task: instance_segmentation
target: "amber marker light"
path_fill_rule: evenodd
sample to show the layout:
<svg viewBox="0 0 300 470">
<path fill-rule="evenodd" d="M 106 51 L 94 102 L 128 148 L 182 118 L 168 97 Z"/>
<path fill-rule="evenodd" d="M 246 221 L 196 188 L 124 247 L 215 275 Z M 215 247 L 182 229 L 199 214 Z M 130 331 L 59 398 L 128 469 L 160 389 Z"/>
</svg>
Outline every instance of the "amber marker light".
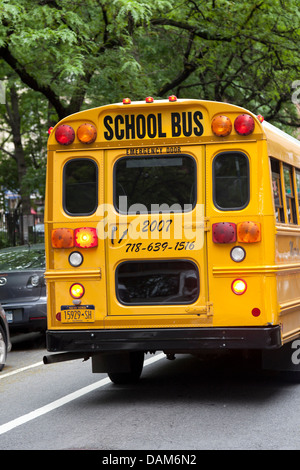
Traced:
<svg viewBox="0 0 300 470">
<path fill-rule="evenodd" d="M 77 134 L 78 140 L 82 143 L 86 144 L 90 144 L 94 142 L 96 140 L 97 136 L 97 131 L 94 125 L 87 123 L 85 123 L 78 127 Z"/>
<path fill-rule="evenodd" d="M 85 291 L 85 290 L 82 284 L 77 283 L 73 283 L 70 288 L 70 292 L 71 296 L 75 299 L 79 299 L 84 295 Z"/>
<path fill-rule="evenodd" d="M 70 248 L 74 246 L 74 237 L 73 230 L 68 228 L 59 228 L 57 229 L 53 229 L 51 233 L 51 239 L 52 247 L 55 248 Z"/>
<path fill-rule="evenodd" d="M 261 228 L 260 223 L 250 222 L 252 221 L 248 221 L 246 222 L 242 222 L 237 224 L 237 238 L 238 242 L 247 243 L 251 243 L 260 242 L 261 240 Z"/>
<path fill-rule="evenodd" d="M 231 133 L 232 129 L 232 125 L 231 121 L 227 116 L 219 115 L 214 118 L 211 124 L 212 131 L 216 136 L 220 136 L 223 137 L 227 136 Z"/>
<path fill-rule="evenodd" d="M 98 246 L 98 243 L 97 232 L 95 228 L 84 227 L 82 228 L 78 228 L 74 230 L 75 247 L 79 247 L 84 248 L 89 248 Z"/>
<path fill-rule="evenodd" d="M 239 295 L 241 295 L 245 293 L 247 289 L 247 284 L 244 280 L 240 279 L 237 279 L 233 281 L 231 285 L 231 288 L 234 294 Z"/>
</svg>

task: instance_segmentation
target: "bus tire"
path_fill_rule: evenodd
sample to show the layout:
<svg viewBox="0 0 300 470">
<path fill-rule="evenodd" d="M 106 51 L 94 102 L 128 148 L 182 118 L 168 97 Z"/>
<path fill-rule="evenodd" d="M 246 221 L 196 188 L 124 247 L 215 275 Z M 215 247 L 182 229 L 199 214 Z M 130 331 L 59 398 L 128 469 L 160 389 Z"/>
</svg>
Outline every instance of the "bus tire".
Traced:
<svg viewBox="0 0 300 470">
<path fill-rule="evenodd" d="M 7 347 L 8 349 L 7 343 L 7 339 L 4 331 L 1 325 L 0 328 L 0 372 L 2 371 L 4 367 L 6 362 L 7 352 Z"/>
<path fill-rule="evenodd" d="M 130 352 L 130 370 L 127 372 L 108 372 L 108 375 L 111 381 L 115 384 L 127 384 L 136 383 L 139 379 L 141 375 L 143 367 L 144 361 L 144 352 L 136 351 L 138 352 Z"/>
</svg>

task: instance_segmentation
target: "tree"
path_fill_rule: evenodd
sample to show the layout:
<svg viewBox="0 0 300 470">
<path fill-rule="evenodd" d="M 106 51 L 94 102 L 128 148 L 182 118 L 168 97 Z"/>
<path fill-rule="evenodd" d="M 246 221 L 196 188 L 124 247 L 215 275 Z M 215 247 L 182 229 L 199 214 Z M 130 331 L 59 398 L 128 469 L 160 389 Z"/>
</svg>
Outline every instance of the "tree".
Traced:
<svg viewBox="0 0 300 470">
<path fill-rule="evenodd" d="M 150 92 L 157 97 L 164 97 L 170 92 L 174 91 L 181 96 L 230 101 L 244 106 L 255 112 L 263 112 L 267 118 L 284 125 L 300 126 L 291 102 L 292 83 L 299 78 L 299 12 L 296 0 L 283 1 L 279 0 L 242 0 L 238 2 L 226 0 L 203 1 L 199 0 L 92 0 L 81 1 L 57 0 L 3 0 L 2 25 L 0 32 L 0 56 L 15 71 L 26 86 L 40 93 L 51 103 L 59 119 L 84 107 L 102 104 L 122 98 L 126 92 L 132 92 L 134 100 Z"/>
<path fill-rule="evenodd" d="M 296 0 L 208 0 L 84 0 L 0 0 L 0 80 L 8 80 L 6 109 L 0 104 L 0 127 L 7 130 L 0 148 L 2 155 L 1 164 L 13 171 L 14 164 L 18 172 L 17 182 L 22 198 L 23 210 L 29 211 L 28 191 L 43 186 L 47 128 L 66 116 L 82 109 L 119 101 L 127 95 L 133 100 L 143 99 L 149 95 L 162 99 L 173 93 L 180 97 L 225 101 L 240 105 L 291 132 L 300 127 L 299 113 L 291 96 L 299 96 L 293 86 L 300 80 L 300 13 Z M 12 141 L 14 151 L 6 145 Z"/>
</svg>

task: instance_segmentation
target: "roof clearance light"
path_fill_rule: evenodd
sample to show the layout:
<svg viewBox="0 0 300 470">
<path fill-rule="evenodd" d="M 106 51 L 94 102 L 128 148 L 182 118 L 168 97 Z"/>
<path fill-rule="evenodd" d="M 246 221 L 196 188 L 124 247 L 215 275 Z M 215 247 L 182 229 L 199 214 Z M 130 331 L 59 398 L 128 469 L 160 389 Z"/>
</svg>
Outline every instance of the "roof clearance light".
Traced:
<svg viewBox="0 0 300 470">
<path fill-rule="evenodd" d="M 264 121 L 264 117 L 261 115 L 257 115 L 258 120 L 262 123 Z"/>
<path fill-rule="evenodd" d="M 56 129 L 55 133 L 55 137 L 58 143 L 62 145 L 68 145 L 72 144 L 75 138 L 75 134 L 74 130 L 71 126 L 67 125 L 61 125 Z"/>
<path fill-rule="evenodd" d="M 97 247 L 98 245 L 97 230 L 94 228 L 83 227 L 85 228 L 79 228 L 74 230 L 75 245 L 76 247 L 85 248 Z"/>
<path fill-rule="evenodd" d="M 176 102 L 177 101 L 177 97 L 174 95 L 172 95 L 168 97 L 170 103 L 171 102 Z"/>
<path fill-rule="evenodd" d="M 123 104 L 131 104 L 131 99 L 129 98 L 124 98 L 123 100 Z"/>
<path fill-rule="evenodd" d="M 231 121 L 227 116 L 219 115 L 214 118 L 211 125 L 212 130 L 215 135 L 224 137 L 229 135 L 231 133 L 232 129 L 232 125 Z"/>
<path fill-rule="evenodd" d="M 80 142 L 87 144 L 91 144 L 92 143 L 96 140 L 97 136 L 97 131 L 94 125 L 87 123 L 83 123 L 85 124 L 80 125 L 77 131 L 77 136 Z"/>
<path fill-rule="evenodd" d="M 233 281 L 231 285 L 231 288 L 234 294 L 239 295 L 241 295 L 245 293 L 247 289 L 247 284 L 244 280 L 240 279 L 237 279 Z"/>
<path fill-rule="evenodd" d="M 53 130 L 53 127 L 49 127 L 48 132 L 49 136 L 52 132 Z"/>
<path fill-rule="evenodd" d="M 237 224 L 237 236 L 238 242 L 247 243 L 261 242 L 261 227 L 259 223 L 258 223 L 247 221 L 248 222 L 244 222 Z"/>
<path fill-rule="evenodd" d="M 73 283 L 70 288 L 70 292 L 71 296 L 75 299 L 79 299 L 80 298 L 84 295 L 85 291 L 85 290 L 82 284 L 77 283 Z"/>
<path fill-rule="evenodd" d="M 251 116 L 246 114 L 242 114 L 237 117 L 234 122 L 234 127 L 236 132 L 241 135 L 245 136 L 250 134 L 254 131 L 254 127 L 255 125 L 254 120 Z"/>
<path fill-rule="evenodd" d="M 154 101 L 153 97 L 146 97 L 145 101 L 147 102 L 145 103 L 153 103 Z"/>
<path fill-rule="evenodd" d="M 216 223 L 212 225 L 213 242 L 216 243 L 222 244 L 223 243 L 232 243 L 236 241 L 236 225 L 233 223 L 226 222 L 222 222 L 220 223 Z"/>
<path fill-rule="evenodd" d="M 55 248 L 70 248 L 74 246 L 74 238 L 73 231 L 72 229 L 64 228 L 60 228 L 56 229 L 53 229 L 51 233 L 51 237 L 52 247 Z"/>
</svg>

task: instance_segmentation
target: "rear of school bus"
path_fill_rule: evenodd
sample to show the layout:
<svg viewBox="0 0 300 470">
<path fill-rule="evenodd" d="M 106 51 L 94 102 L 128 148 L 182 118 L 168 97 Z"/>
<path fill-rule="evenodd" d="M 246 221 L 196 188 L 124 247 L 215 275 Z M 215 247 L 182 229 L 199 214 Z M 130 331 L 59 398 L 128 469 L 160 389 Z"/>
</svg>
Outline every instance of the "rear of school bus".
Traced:
<svg viewBox="0 0 300 470">
<path fill-rule="evenodd" d="M 272 349 L 281 345 L 281 334 L 277 319 L 276 283 L 274 269 L 274 216 L 266 142 L 259 120 L 245 110 L 228 104 L 193 100 L 179 100 L 171 96 L 169 100 L 137 102 L 133 103 L 129 100 L 72 115 L 57 124 L 49 137 L 48 150 L 46 203 L 46 241 L 48 309 L 47 349 L 57 353 L 49 361 L 63 360 L 75 357 L 92 357 L 93 372 L 107 372 L 115 382 L 139 377 L 145 352 L 163 351 L 168 355 L 183 352 L 198 352 L 204 349 Z"/>
</svg>

